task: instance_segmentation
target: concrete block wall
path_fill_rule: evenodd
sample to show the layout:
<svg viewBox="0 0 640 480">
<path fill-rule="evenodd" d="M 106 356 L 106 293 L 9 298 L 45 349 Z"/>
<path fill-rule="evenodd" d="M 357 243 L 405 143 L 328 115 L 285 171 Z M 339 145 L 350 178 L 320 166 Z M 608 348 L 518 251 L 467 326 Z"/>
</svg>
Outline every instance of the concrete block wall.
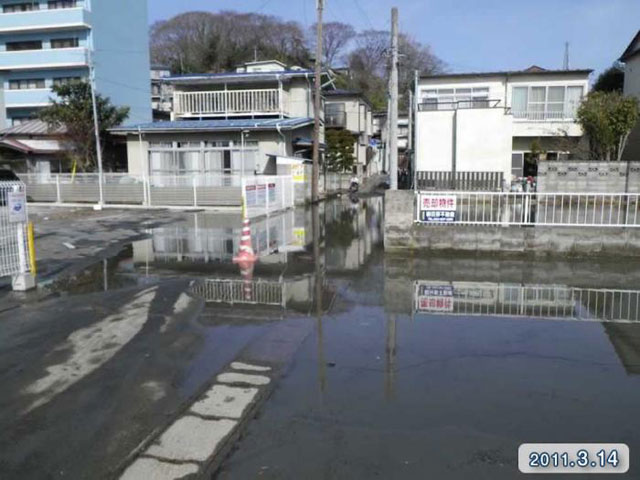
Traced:
<svg viewBox="0 0 640 480">
<path fill-rule="evenodd" d="M 586 161 L 541 161 L 538 168 L 538 192 L 577 192 L 600 193 L 640 193 L 640 162 L 608 162 Z M 629 172 L 629 178 L 627 183 L 627 172 Z"/>
<path fill-rule="evenodd" d="M 387 191 L 385 197 L 385 216 L 384 239 L 385 251 L 421 250 L 478 253 L 500 253 L 539 256 L 578 256 L 582 255 L 640 257 L 640 228 L 549 227 L 485 226 L 430 226 L 414 223 L 414 193 L 410 191 Z"/>
</svg>

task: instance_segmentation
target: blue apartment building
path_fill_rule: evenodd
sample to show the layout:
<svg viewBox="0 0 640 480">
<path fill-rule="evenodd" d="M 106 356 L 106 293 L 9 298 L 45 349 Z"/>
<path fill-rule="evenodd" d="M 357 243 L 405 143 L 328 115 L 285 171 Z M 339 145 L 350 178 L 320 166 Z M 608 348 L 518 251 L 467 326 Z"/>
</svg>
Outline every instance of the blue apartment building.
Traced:
<svg viewBox="0 0 640 480">
<path fill-rule="evenodd" d="M 110 98 L 115 105 L 131 107 L 128 122 L 150 122 L 152 118 L 150 99 L 150 64 L 149 57 L 147 0 L 0 0 L 0 129 L 15 126 L 35 118 L 39 109 L 47 105 L 52 95 L 51 90 L 53 85 L 78 79 L 88 79 L 90 62 L 94 64 L 97 93 Z"/>
</svg>

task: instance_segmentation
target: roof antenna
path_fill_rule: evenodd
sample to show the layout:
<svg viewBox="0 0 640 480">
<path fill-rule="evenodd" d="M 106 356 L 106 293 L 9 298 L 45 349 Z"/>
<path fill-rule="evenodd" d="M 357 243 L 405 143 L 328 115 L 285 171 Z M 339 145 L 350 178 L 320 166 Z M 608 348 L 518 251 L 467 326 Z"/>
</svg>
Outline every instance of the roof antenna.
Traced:
<svg viewBox="0 0 640 480">
<path fill-rule="evenodd" d="M 257 46 L 258 45 L 254 46 L 254 62 L 257 62 L 258 60 L 258 51 Z"/>
<path fill-rule="evenodd" d="M 569 70 L 569 42 L 565 42 L 565 49 L 564 60 L 563 69 L 565 70 Z"/>
</svg>

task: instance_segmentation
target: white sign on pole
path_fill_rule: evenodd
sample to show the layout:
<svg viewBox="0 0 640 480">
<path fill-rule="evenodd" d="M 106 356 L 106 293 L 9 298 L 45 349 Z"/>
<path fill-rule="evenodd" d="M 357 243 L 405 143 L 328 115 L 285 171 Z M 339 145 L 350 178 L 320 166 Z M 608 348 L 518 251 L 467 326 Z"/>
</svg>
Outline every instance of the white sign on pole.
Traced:
<svg viewBox="0 0 640 480">
<path fill-rule="evenodd" d="M 456 221 L 457 199 L 455 195 L 440 195 L 420 194 L 418 200 L 419 220 L 422 222 L 448 223 Z"/>
<path fill-rule="evenodd" d="M 9 221 L 11 223 L 27 223 L 26 202 L 26 192 L 8 192 Z"/>
</svg>

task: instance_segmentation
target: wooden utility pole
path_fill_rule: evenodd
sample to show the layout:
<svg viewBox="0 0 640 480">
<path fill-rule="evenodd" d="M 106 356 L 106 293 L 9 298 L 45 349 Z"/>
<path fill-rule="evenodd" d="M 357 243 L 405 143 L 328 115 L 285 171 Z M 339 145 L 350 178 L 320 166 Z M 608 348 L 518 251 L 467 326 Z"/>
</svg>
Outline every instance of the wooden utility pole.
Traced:
<svg viewBox="0 0 640 480">
<path fill-rule="evenodd" d="M 390 104 L 389 133 L 390 165 L 389 169 L 391 190 L 398 190 L 398 94 L 398 10 L 395 6 L 392 10 L 392 28 L 391 51 L 391 71 L 389 87 L 390 91 L 389 94 Z"/>
<path fill-rule="evenodd" d="M 315 64 L 314 119 L 312 169 L 312 202 L 315 203 L 319 201 L 319 170 L 320 148 L 320 110 L 322 105 L 321 100 L 321 86 L 322 66 L 323 44 L 323 20 L 324 0 L 316 0 L 317 14 L 317 24 L 316 55 Z"/>
</svg>

